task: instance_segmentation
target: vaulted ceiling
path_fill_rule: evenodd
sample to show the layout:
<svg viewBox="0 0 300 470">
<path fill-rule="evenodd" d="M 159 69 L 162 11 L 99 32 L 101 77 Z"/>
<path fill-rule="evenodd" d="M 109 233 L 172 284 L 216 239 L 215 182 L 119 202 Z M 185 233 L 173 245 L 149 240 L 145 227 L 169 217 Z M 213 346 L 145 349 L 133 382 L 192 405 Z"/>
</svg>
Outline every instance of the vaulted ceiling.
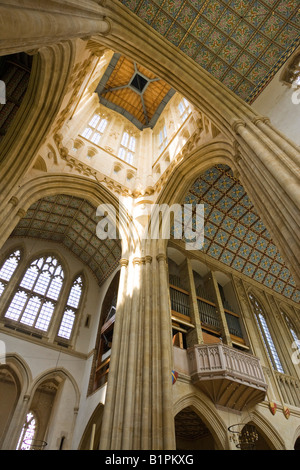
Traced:
<svg viewBox="0 0 300 470">
<path fill-rule="evenodd" d="M 184 200 L 184 204 L 204 204 L 205 221 L 204 228 L 204 244 L 201 251 L 230 267 L 236 271 L 254 280 L 296 302 L 300 302 L 300 291 L 295 284 L 291 274 L 272 239 L 267 229 L 260 218 L 240 181 L 234 177 L 230 168 L 224 165 L 216 165 L 205 172 L 196 180 L 187 193 Z"/>
<path fill-rule="evenodd" d="M 119 0 L 128 8 L 167 40 L 205 69 L 244 100 L 250 103 L 254 100 L 300 43 L 300 8 L 299 0 Z"/>
<path fill-rule="evenodd" d="M 117 267 L 121 256 L 121 247 L 119 239 L 108 239 L 103 241 L 98 238 L 96 232 L 96 226 L 100 219 L 96 215 L 96 208 L 87 201 L 76 197 L 65 195 L 58 195 L 40 199 L 30 207 L 13 232 L 11 236 L 22 237 L 30 237 L 60 243 L 68 249 L 86 265 L 89 267 L 96 278 L 100 286 Z"/>
</svg>

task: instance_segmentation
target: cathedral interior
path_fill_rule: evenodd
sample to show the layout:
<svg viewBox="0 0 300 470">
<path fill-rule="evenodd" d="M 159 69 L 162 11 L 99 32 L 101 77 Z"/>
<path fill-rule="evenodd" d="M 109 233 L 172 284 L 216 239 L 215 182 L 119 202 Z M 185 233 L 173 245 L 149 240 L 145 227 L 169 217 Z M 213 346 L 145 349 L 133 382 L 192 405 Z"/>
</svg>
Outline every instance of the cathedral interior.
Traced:
<svg viewBox="0 0 300 470">
<path fill-rule="evenodd" d="M 0 0 L 0 446 L 2 450 L 154 450 L 187 451 L 210 450 L 300 450 L 300 9 L 299 0 L 51 0 Z"/>
</svg>

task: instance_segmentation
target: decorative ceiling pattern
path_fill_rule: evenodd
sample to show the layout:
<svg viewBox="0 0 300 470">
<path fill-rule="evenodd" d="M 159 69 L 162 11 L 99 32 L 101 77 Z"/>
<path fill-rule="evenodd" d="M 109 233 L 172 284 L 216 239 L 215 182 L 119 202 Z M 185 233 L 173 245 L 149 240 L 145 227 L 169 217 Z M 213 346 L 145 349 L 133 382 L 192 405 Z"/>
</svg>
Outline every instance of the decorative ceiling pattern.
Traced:
<svg viewBox="0 0 300 470">
<path fill-rule="evenodd" d="M 167 83 L 160 79 L 143 67 L 115 52 L 96 90 L 99 96 L 100 103 L 111 109 L 116 111 L 123 115 L 139 129 L 141 130 L 146 127 L 153 128 L 164 108 L 175 92 Z"/>
<path fill-rule="evenodd" d="M 119 0 L 127 7 L 180 50 L 186 54 L 245 101 L 251 103 L 258 95 L 300 43 L 300 15 L 299 0 Z"/>
<path fill-rule="evenodd" d="M 121 255 L 121 248 L 119 240 L 108 239 L 104 241 L 100 240 L 96 234 L 96 227 L 100 219 L 96 215 L 96 208 L 86 201 L 76 197 L 64 195 L 58 195 L 41 199 L 32 205 L 28 210 L 24 218 L 21 219 L 11 236 L 24 237 L 29 237 L 58 242 L 67 248 L 81 260 L 86 265 L 91 269 L 97 280 L 100 286 L 105 281 L 118 265 Z"/>
<path fill-rule="evenodd" d="M 183 202 L 185 204 L 203 204 L 205 221 L 204 228 L 204 242 L 202 250 L 206 254 L 271 289 L 298 303 L 300 299 L 300 291 L 297 287 L 289 270 L 286 266 L 270 236 L 239 180 L 234 177 L 230 167 L 223 165 L 216 165 L 201 175 L 194 183 L 187 193 Z"/>
</svg>

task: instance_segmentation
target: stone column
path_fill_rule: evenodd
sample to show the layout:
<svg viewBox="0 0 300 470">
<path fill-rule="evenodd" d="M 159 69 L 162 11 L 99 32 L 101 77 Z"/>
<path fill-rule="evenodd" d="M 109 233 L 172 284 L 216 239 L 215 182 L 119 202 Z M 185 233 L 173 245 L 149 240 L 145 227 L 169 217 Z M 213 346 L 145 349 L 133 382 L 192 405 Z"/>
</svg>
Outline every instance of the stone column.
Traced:
<svg viewBox="0 0 300 470">
<path fill-rule="evenodd" d="M 171 323 L 166 257 L 164 253 L 158 250 L 157 242 L 152 243 L 144 256 L 130 256 L 121 269 L 120 285 L 112 350 L 101 436 L 100 449 L 105 450 L 159 450 L 175 448 L 175 432 L 174 428 L 171 373 L 173 365 Z"/>
<path fill-rule="evenodd" d="M 299 178 L 295 169 L 296 164 L 288 155 L 279 150 L 275 143 L 276 151 L 270 147 L 269 139 L 257 128 L 256 132 L 246 126 L 244 122 L 238 121 L 234 127 L 239 137 L 238 151 L 236 159 L 240 179 L 273 239 L 276 245 L 291 271 L 296 282 L 300 283 L 300 267 L 299 263 L 300 251 L 299 231 L 300 227 L 300 191 Z"/>
<path fill-rule="evenodd" d="M 258 117 L 253 120 L 254 124 L 272 141 L 284 152 L 289 155 L 291 159 L 296 165 L 295 169 L 296 171 L 299 169 L 300 161 L 300 156 L 299 147 L 295 143 L 291 141 L 280 132 L 273 127 L 269 119 L 265 117 Z"/>
<path fill-rule="evenodd" d="M 103 17 L 103 8 L 94 1 L 91 0 L 67 2 L 59 2 L 55 0 L 44 0 L 37 2 L 34 0 L 28 0 L 25 2 L 21 0 L 0 0 L 0 55 L 11 54 L 18 52 L 28 51 L 38 47 L 51 45 L 66 40 L 77 38 L 83 38 L 91 36 L 95 34 L 107 34 L 110 30 L 110 24 L 108 20 Z"/>
</svg>

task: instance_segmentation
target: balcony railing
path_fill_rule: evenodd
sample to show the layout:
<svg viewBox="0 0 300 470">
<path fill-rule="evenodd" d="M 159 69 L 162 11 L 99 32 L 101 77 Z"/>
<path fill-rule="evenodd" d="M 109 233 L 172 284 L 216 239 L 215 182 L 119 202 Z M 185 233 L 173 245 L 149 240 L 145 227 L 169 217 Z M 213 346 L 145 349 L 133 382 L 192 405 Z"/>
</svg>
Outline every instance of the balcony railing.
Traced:
<svg viewBox="0 0 300 470">
<path fill-rule="evenodd" d="M 221 326 L 220 317 L 216 307 L 216 305 L 210 297 L 206 295 L 205 291 L 198 288 L 197 291 L 197 302 L 200 319 L 203 329 L 206 329 L 211 332 L 220 335 L 221 333 Z M 191 312 L 190 311 L 190 297 L 189 293 L 181 287 L 179 279 L 176 276 L 170 277 L 170 297 L 172 314 L 175 315 L 179 314 L 185 316 L 187 321 L 190 321 Z M 229 305 L 225 304 L 224 307 L 228 328 L 233 341 L 244 344 L 243 335 L 240 323 L 239 315 L 228 309 Z"/>
<path fill-rule="evenodd" d="M 237 410 L 242 410 L 245 405 L 258 403 L 264 400 L 267 388 L 262 369 L 258 358 L 220 343 L 213 344 L 199 345 L 190 348 L 187 352 L 189 365 L 190 375 L 194 384 L 210 397 L 215 404 Z"/>
<path fill-rule="evenodd" d="M 275 371 L 275 374 L 278 386 L 281 392 L 283 399 L 284 403 L 289 404 L 296 407 L 300 407 L 300 383 L 298 379 L 294 377 Z"/>
<path fill-rule="evenodd" d="M 179 313 L 188 317 L 190 317 L 189 293 L 178 287 L 170 285 L 170 290 L 171 310 L 178 313 Z"/>
</svg>

